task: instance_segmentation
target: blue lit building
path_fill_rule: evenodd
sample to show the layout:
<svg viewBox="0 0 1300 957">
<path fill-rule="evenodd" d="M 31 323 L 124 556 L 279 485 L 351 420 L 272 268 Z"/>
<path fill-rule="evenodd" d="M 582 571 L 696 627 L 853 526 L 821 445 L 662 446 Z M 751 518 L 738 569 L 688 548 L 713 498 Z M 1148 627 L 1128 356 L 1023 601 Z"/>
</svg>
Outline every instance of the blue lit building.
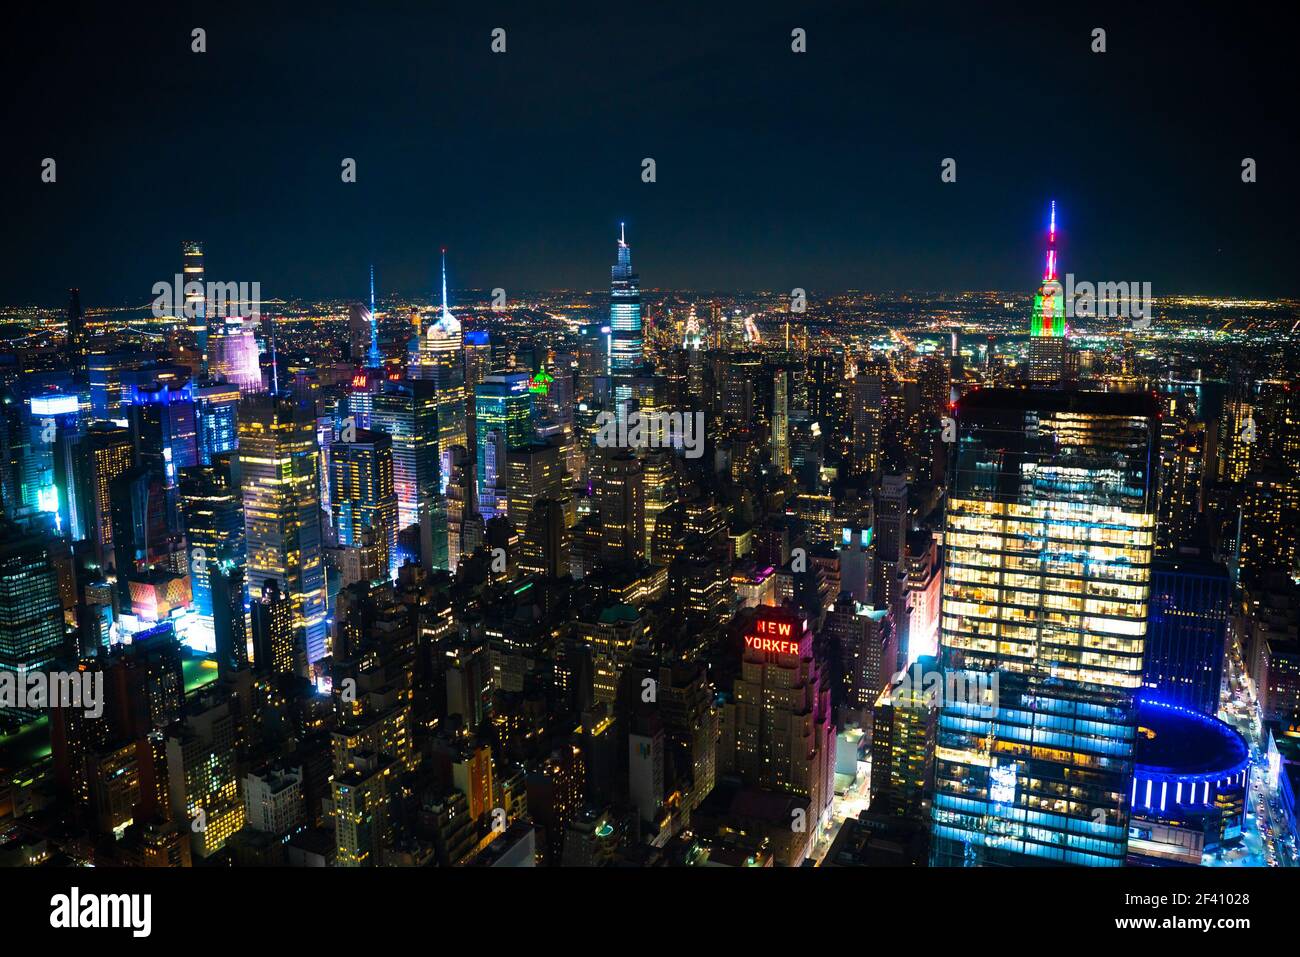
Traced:
<svg viewBox="0 0 1300 957">
<path fill-rule="evenodd" d="M 506 453 L 512 449 L 520 449 L 531 443 L 534 437 L 533 395 L 529 389 L 531 378 L 527 373 L 506 373 L 498 375 L 489 375 L 475 388 L 476 468 L 477 495 L 481 514 L 487 520 L 505 512 L 506 504 L 503 485 L 506 474 Z M 500 487 L 503 494 L 497 495 Z"/>
<path fill-rule="evenodd" d="M 638 373 L 643 363 L 642 317 L 638 275 L 632 271 L 629 248 L 621 226 L 617 250 L 617 261 L 611 268 L 609 374 L 614 382 L 614 399 L 617 406 L 630 400 L 632 393 L 630 378 Z"/>
<path fill-rule="evenodd" d="M 1196 865 L 1242 837 L 1250 784 L 1250 753 L 1244 738 L 1226 723 L 1196 711 L 1143 696 L 1139 703 L 1136 756 L 1130 792 L 1129 863 L 1151 866 Z"/>
<path fill-rule="evenodd" d="M 238 449 L 238 409 L 240 394 L 238 386 L 232 383 L 214 383 L 195 389 L 197 442 L 199 464 L 205 465 L 212 464 L 213 456 Z"/>
<path fill-rule="evenodd" d="M 944 574 L 940 624 L 940 667 L 968 691 L 943 700 L 937 731 L 930 862 L 936 866 L 1124 865 L 1127 854 L 1129 801 L 1137 730 L 1136 694 L 1141 685 L 1154 535 L 1157 408 L 1150 397 L 1132 394 L 982 389 L 966 395 L 956 407 L 957 441 L 951 460 L 944 537 Z"/>
<path fill-rule="evenodd" d="M 1161 699 L 1212 716 L 1218 713 L 1224 660 L 1227 622 L 1232 586 L 1226 567 L 1221 563 L 1199 557 L 1172 556 L 1157 559 L 1154 564 L 1143 685 Z"/>
<path fill-rule="evenodd" d="M 211 580 L 212 571 L 222 562 L 243 565 L 245 560 L 244 514 L 235 474 L 235 452 L 219 453 L 210 464 L 183 469 L 180 474 L 181 506 L 188 548 L 192 595 L 196 613 L 206 625 L 213 626 L 215 609 Z"/>
</svg>

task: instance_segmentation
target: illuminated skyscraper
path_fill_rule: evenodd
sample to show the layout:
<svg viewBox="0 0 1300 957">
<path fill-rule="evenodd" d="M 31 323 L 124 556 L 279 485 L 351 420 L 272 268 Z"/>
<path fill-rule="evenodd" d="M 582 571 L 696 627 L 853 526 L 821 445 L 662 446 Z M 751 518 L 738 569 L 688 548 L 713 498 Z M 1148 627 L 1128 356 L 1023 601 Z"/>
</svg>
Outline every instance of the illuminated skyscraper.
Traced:
<svg viewBox="0 0 1300 957">
<path fill-rule="evenodd" d="M 600 518 L 601 542 L 601 558 L 608 561 L 635 560 L 644 558 L 645 544 L 645 497 L 644 474 L 641 460 L 631 451 L 612 448 L 601 450 L 592 465 L 592 483 Z"/>
<path fill-rule="evenodd" d="M 927 695 L 922 675 L 934 672 L 936 661 L 930 657 L 921 657 L 908 673 L 908 679 L 892 680 L 875 703 L 871 729 L 871 810 L 877 813 L 909 818 L 921 822 L 927 821 L 929 812 L 928 795 L 932 786 L 934 765 L 937 698 Z"/>
<path fill-rule="evenodd" d="M 419 523 L 419 507 L 422 495 L 435 495 L 439 490 L 438 402 L 434 384 L 424 380 L 408 380 L 404 382 L 385 383 L 374 397 L 370 419 L 371 427 L 392 437 L 395 487 L 398 499 L 398 524 L 401 529 Z"/>
<path fill-rule="evenodd" d="M 945 557 L 939 663 L 968 693 L 946 695 L 940 712 L 932 825 L 933 865 L 1062 864 L 1121 866 L 1125 857 L 1136 726 L 1135 691 L 1141 686 L 1154 544 L 1157 409 L 1149 395 L 986 389 L 966 395 L 955 410 L 958 432 L 950 478 L 944 538 Z"/>
<path fill-rule="evenodd" d="M 229 562 L 242 566 L 245 560 L 244 537 L 245 530 L 239 490 L 235 487 L 233 453 L 226 453 L 217 457 L 213 464 L 183 469 L 180 474 L 181 511 L 188 545 L 191 588 L 196 612 L 209 628 L 213 625 L 214 607 L 210 575 L 218 563 Z"/>
<path fill-rule="evenodd" d="M 275 579 L 266 579 L 259 594 L 252 594 L 250 619 L 255 671 L 260 675 L 285 675 L 294 673 L 296 664 L 296 649 L 293 622 L 293 608 L 289 598 L 282 593 Z"/>
<path fill-rule="evenodd" d="M 609 351 L 609 374 L 614 381 L 614 399 L 616 405 L 621 405 L 631 397 L 632 391 L 629 379 L 638 372 L 643 362 L 642 318 L 638 275 L 632 271 L 629 246 L 626 242 L 622 224 L 620 224 L 620 236 L 617 247 L 617 260 L 611 269 L 610 327 L 612 336 Z"/>
<path fill-rule="evenodd" d="M 533 396 L 529 389 L 530 377 L 525 373 L 507 373 L 500 375 L 489 375 L 477 386 L 475 394 L 475 417 L 477 464 L 477 494 L 478 504 L 485 521 L 506 512 L 507 472 L 506 455 L 510 449 L 524 448 L 534 439 Z"/>
<path fill-rule="evenodd" d="M 183 241 L 182 246 L 182 271 L 183 289 L 174 291 L 174 295 L 182 304 L 181 316 L 187 321 L 186 328 L 201 358 L 201 373 L 206 376 L 208 369 L 208 333 L 206 309 L 206 294 L 203 243 L 196 241 Z"/>
<path fill-rule="evenodd" d="M 397 531 L 398 503 L 393 480 L 392 438 L 383 432 L 358 429 L 352 441 L 334 441 L 330 447 L 331 507 L 334 528 L 340 545 L 346 547 L 363 545 L 364 530 L 372 529 L 382 552 L 379 561 L 380 568 L 393 572 L 397 567 Z"/>
<path fill-rule="evenodd" d="M 131 469 L 134 461 L 134 450 L 130 430 L 110 423 L 92 423 L 88 428 L 82 447 L 84 458 L 84 470 L 90 490 L 87 517 L 88 536 L 93 544 L 97 563 L 102 568 L 113 566 L 112 484 L 115 480 Z"/>
<path fill-rule="evenodd" d="M 19 682 L 29 672 L 45 669 L 63 650 L 65 630 L 58 571 L 48 542 L 42 534 L 25 531 L 9 522 L 0 522 L 0 670 L 18 675 Z"/>
<path fill-rule="evenodd" d="M 507 514 L 517 534 L 524 534 L 536 503 L 543 499 L 563 500 L 567 498 L 564 464 L 561 447 L 556 442 L 531 442 L 526 445 L 508 450 L 506 460 Z"/>
<path fill-rule="evenodd" d="M 802 798 L 802 827 L 792 826 L 799 816 L 784 821 L 778 839 L 789 842 L 788 848 L 778 848 L 778 860 L 793 866 L 800 864 L 823 826 L 829 823 L 834 777 L 835 724 L 831 714 L 829 682 L 812 651 L 813 637 L 806 620 L 787 608 L 760 608 L 746 629 L 740 674 L 734 681 L 730 700 L 723 705 L 718 756 L 718 773 L 736 775 L 748 787 Z"/>
<path fill-rule="evenodd" d="M 1144 685 L 1153 691 L 1159 701 L 1191 709 L 1212 717 L 1218 714 L 1225 655 L 1227 621 L 1231 606 L 1232 586 L 1226 569 L 1221 562 L 1195 556 L 1177 555 L 1157 559 L 1153 567 L 1151 609 L 1144 664 Z"/>
<path fill-rule="evenodd" d="M 221 849 L 229 838 L 244 827 L 245 809 L 238 796 L 236 719 L 229 700 L 213 695 L 188 703 L 183 721 L 169 729 L 166 740 L 166 759 L 172 815 L 179 821 L 202 822 L 202 827 L 192 826 L 190 835 L 193 852 L 205 858 Z"/>
<path fill-rule="evenodd" d="M 1279 571 L 1288 576 L 1293 575 L 1300 549 L 1300 476 L 1262 473 L 1251 473 L 1243 477 L 1237 558 L 1237 580 L 1244 586 L 1259 585 L 1271 572 Z"/>
<path fill-rule="evenodd" d="M 438 416 L 438 449 L 444 477 L 448 471 L 451 447 L 467 445 L 465 366 L 461 323 L 450 313 L 447 302 L 446 257 L 443 249 L 442 270 L 442 301 L 440 314 L 421 337 L 408 371 L 409 378 L 432 381 L 437 396 Z M 445 481 L 438 492 L 445 492 Z"/>
<path fill-rule="evenodd" d="M 195 388 L 197 444 L 199 464 L 211 464 L 214 455 L 236 450 L 238 443 L 238 406 L 240 399 L 239 387 L 230 383 L 215 383 Z"/>
<path fill-rule="evenodd" d="M 774 384 L 771 429 L 771 446 L 773 466 L 781 475 L 788 475 L 791 470 L 789 423 L 789 372 L 784 369 L 776 369 L 774 376 Z"/>
<path fill-rule="evenodd" d="M 1059 279 L 1056 243 L 1056 209 L 1052 201 L 1046 263 L 1042 283 L 1035 294 L 1031 318 L 1028 379 L 1031 383 L 1047 386 L 1062 384 L 1068 377 L 1067 361 L 1068 354 L 1064 291 Z"/>
<path fill-rule="evenodd" d="M 1160 495 L 1157 548 L 1162 553 L 1174 552 L 1195 539 L 1203 507 L 1204 471 L 1206 452 L 1206 425 L 1196 419 L 1194 399 L 1180 394 L 1164 396 L 1164 413 L 1161 424 L 1161 446 Z"/>
<path fill-rule="evenodd" d="M 295 630 L 302 638 L 309 664 L 326 656 L 326 591 L 320 518 L 319 451 L 312 412 L 287 398 L 270 396 L 246 400 L 240 411 L 239 448 L 245 517 L 249 593 L 258 594 L 268 578 L 284 582 L 293 609 Z"/>
</svg>

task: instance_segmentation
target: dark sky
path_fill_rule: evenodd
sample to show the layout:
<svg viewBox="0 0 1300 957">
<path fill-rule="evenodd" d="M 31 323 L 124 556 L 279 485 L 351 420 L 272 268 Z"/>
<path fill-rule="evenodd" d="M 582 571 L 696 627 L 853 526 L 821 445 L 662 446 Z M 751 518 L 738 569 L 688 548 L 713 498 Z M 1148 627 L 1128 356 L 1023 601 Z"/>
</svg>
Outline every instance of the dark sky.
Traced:
<svg viewBox="0 0 1300 957">
<path fill-rule="evenodd" d="M 1292 39 L 1260 6 L 1160 2 L 1111 4 L 647 2 L 475 4 L 372 2 L 302 4 L 170 2 L 151 15 L 103 2 L 11 10 L 0 42 L 4 144 L 0 149 L 0 304 L 63 303 L 67 286 L 78 284 L 88 305 L 142 302 L 177 269 L 182 238 L 205 240 L 209 280 L 260 281 L 266 296 L 361 296 L 373 260 L 381 291 L 433 295 L 439 246 L 449 246 L 453 288 L 597 288 L 607 284 L 618 220 L 625 218 L 642 286 L 693 289 L 1025 289 L 1036 284 L 1048 199 L 1059 201 L 1063 270 L 1092 281 L 1152 281 L 1154 291 L 1293 296 L 1299 246 Z M 1239 166 L 1246 155 L 1258 160 L 1259 183 L 1243 185 Z M 207 29 L 208 53 L 190 53 L 192 27 Z M 1090 53 L 1092 27 L 1106 27 L 1108 52 Z M 790 52 L 791 28 L 807 29 L 808 53 Z M 357 158 L 358 183 L 340 182 L 342 158 Z M 507 29 L 507 54 L 490 53 L 490 31 Z M 58 160 L 56 184 L 39 182 L 44 156 Z M 957 183 L 940 183 L 942 158 L 957 159 Z M 641 183 L 641 158 L 656 159 L 658 182 Z"/>
</svg>

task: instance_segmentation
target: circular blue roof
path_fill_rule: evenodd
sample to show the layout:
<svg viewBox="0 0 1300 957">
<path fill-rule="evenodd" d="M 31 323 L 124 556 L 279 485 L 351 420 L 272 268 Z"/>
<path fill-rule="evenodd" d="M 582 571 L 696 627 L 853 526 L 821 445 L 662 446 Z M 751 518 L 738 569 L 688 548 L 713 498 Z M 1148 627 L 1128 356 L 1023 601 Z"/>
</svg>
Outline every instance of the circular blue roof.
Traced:
<svg viewBox="0 0 1300 957">
<path fill-rule="evenodd" d="M 1221 720 L 1177 706 L 1142 698 L 1138 705 L 1138 731 L 1135 761 L 1135 773 L 1141 775 L 1172 775 L 1180 778 L 1215 779 L 1228 777 L 1244 769 L 1249 761 L 1249 751 L 1246 743 L 1239 733 Z"/>
</svg>

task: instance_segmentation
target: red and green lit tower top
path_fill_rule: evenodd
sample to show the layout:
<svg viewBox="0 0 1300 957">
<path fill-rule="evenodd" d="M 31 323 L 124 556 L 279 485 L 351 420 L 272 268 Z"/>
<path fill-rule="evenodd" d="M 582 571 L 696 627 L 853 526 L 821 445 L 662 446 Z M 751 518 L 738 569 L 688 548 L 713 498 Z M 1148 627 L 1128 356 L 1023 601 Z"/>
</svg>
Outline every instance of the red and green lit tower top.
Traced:
<svg viewBox="0 0 1300 957">
<path fill-rule="evenodd" d="M 1046 264 L 1043 280 L 1035 295 L 1031 320 L 1031 336 L 1062 337 L 1066 335 L 1064 296 L 1058 273 L 1056 238 L 1055 201 L 1051 207 Z"/>
</svg>

